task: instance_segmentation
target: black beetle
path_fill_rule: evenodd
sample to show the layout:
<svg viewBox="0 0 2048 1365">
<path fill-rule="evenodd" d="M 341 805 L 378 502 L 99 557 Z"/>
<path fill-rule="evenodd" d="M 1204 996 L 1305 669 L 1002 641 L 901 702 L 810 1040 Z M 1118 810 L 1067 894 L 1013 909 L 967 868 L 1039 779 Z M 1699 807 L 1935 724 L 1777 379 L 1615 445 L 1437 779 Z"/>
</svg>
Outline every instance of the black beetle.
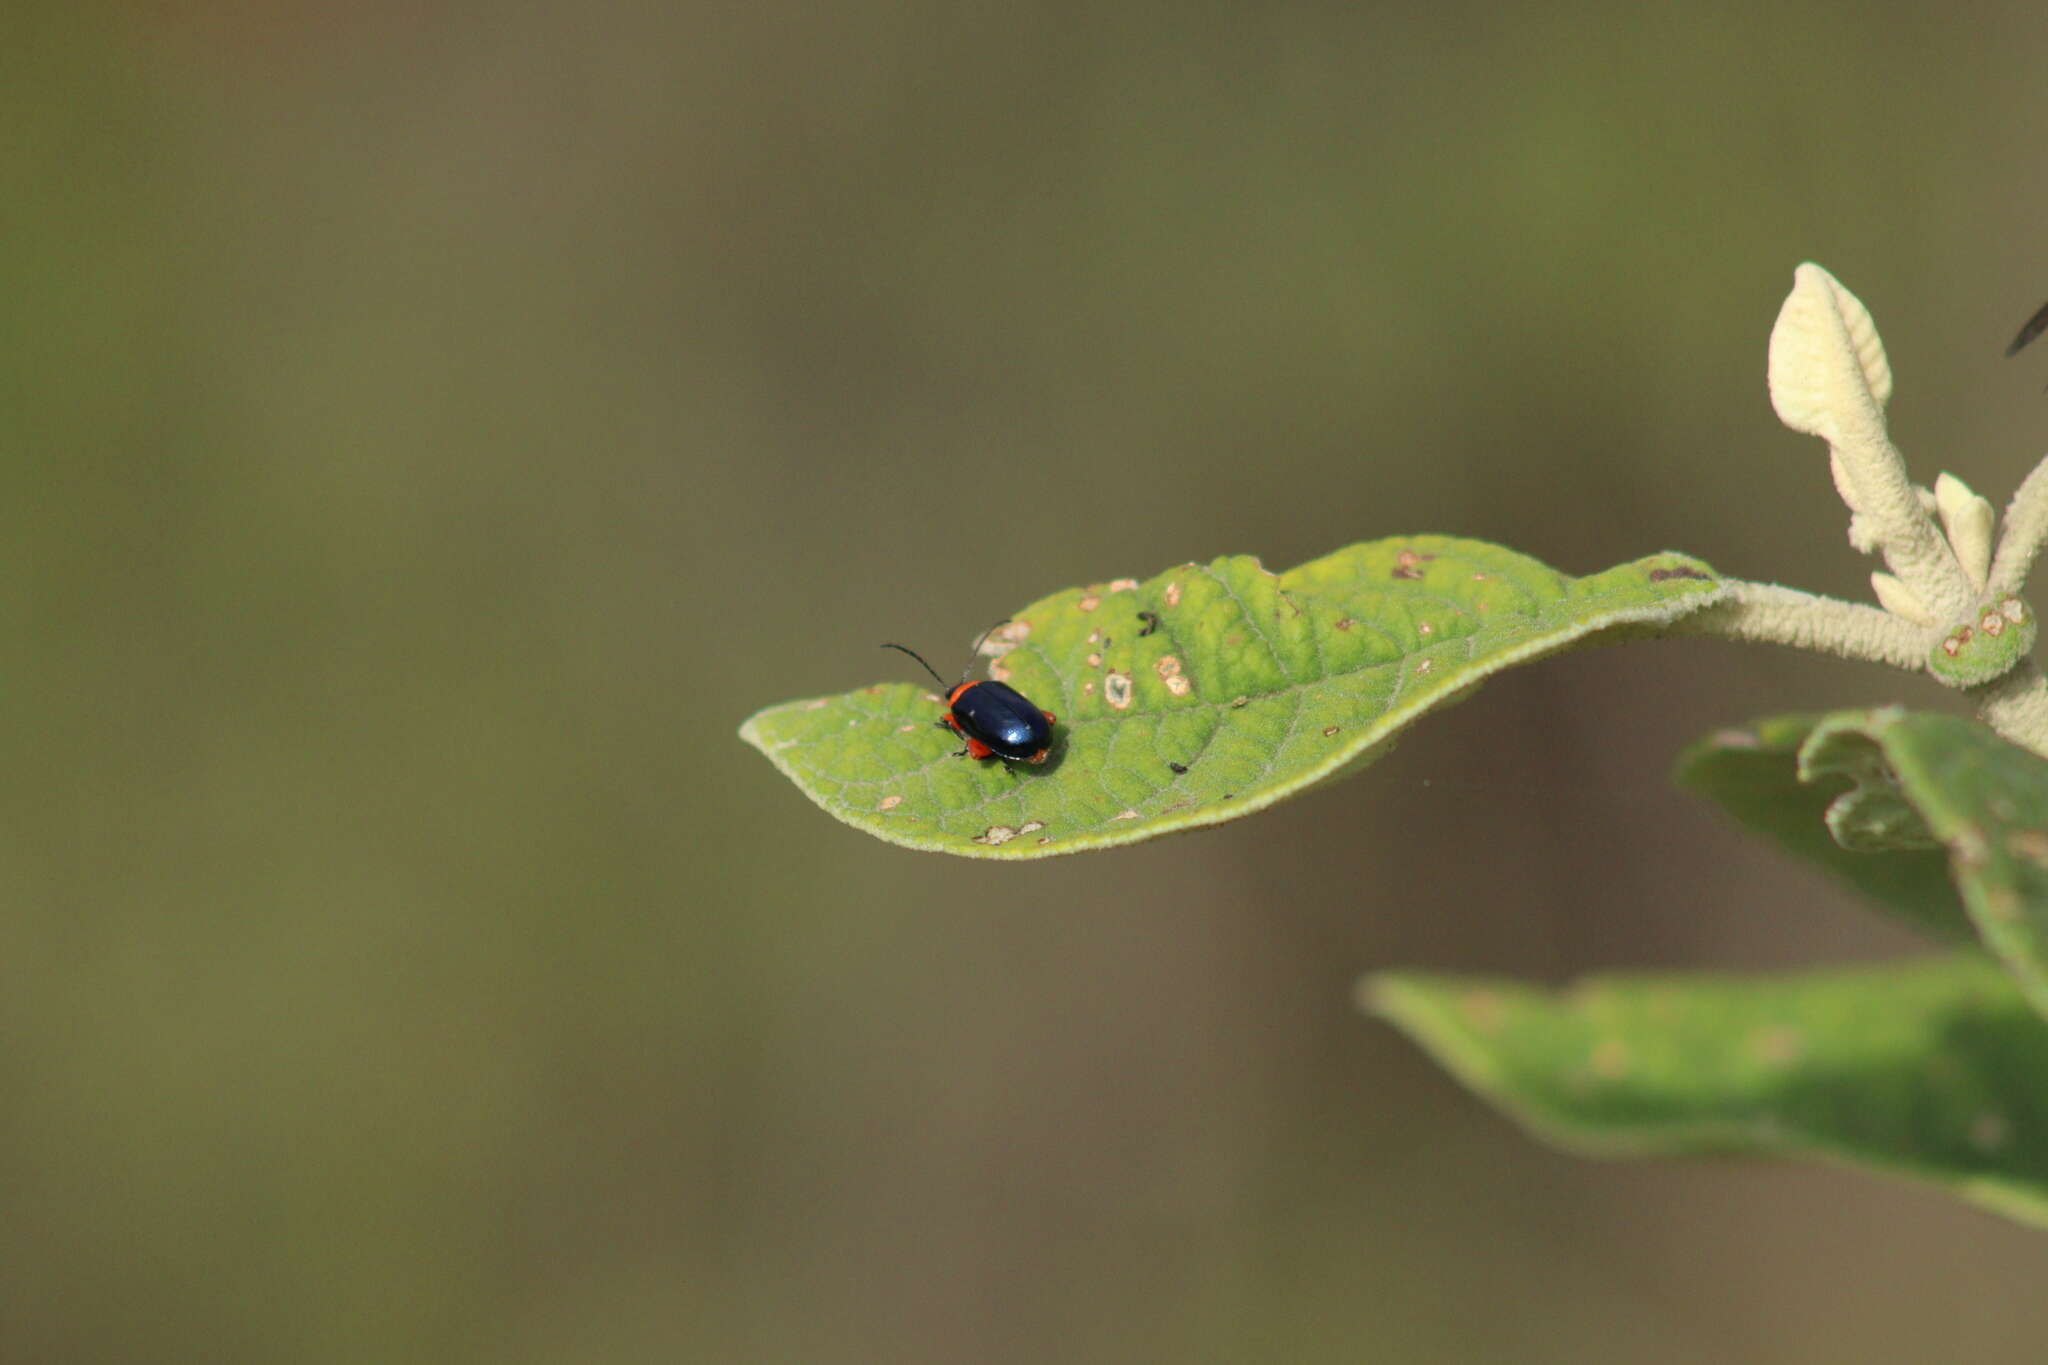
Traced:
<svg viewBox="0 0 2048 1365">
<path fill-rule="evenodd" d="M 1054 713 L 1040 709 L 1009 684 L 992 680 L 970 680 L 972 657 L 958 684 L 946 692 L 947 713 L 937 722 L 959 735 L 967 745 L 960 753 L 978 760 L 993 757 L 1042 765 L 1049 755 Z M 900 644 L 886 643 L 879 647 L 898 650 L 919 661 L 944 690 L 948 686 L 922 656 Z M 973 653 L 978 654 L 981 646 L 996 627 L 992 626 L 976 643 Z"/>
</svg>

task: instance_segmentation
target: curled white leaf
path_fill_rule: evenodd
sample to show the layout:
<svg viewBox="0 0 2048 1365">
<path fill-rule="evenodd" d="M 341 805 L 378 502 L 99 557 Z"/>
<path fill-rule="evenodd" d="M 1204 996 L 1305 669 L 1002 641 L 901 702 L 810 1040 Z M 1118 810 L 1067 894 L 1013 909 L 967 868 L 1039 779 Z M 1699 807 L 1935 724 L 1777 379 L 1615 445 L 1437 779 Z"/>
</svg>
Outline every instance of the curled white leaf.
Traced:
<svg viewBox="0 0 2048 1365">
<path fill-rule="evenodd" d="M 1783 305 L 1770 339 L 1768 375 L 1773 406 L 1784 423 L 1796 431 L 1825 438 L 1834 446 L 1857 434 L 1883 440 L 1882 411 L 1892 393 L 1892 375 L 1873 321 L 1864 306 L 1823 268 L 1808 262 L 1796 268 L 1794 287 Z"/>
<path fill-rule="evenodd" d="M 1974 492 L 1960 479 L 1944 471 L 1938 478 L 1934 494 L 1943 527 L 1958 560 L 1975 587 L 1981 592 L 1987 582 L 1992 559 L 1995 513 L 1989 501 Z"/>
<path fill-rule="evenodd" d="M 1892 392 L 1891 372 L 1872 320 L 1863 305 L 1820 266 L 1802 263 L 1770 338 L 1769 383 L 1774 408 L 1789 427 L 1827 440 L 1836 484 L 1852 513 L 1851 544 L 1877 549 L 1894 575 L 1940 618 L 1961 617 L 1974 606 L 1975 588 L 1907 477 L 1903 459 L 1890 441 L 1882 412 Z"/>
<path fill-rule="evenodd" d="M 1877 570 L 1870 575 L 1873 591 L 1878 601 L 1888 612 L 1919 625 L 1933 627 L 1939 624 L 1938 620 L 1915 593 L 1894 575 Z"/>
</svg>

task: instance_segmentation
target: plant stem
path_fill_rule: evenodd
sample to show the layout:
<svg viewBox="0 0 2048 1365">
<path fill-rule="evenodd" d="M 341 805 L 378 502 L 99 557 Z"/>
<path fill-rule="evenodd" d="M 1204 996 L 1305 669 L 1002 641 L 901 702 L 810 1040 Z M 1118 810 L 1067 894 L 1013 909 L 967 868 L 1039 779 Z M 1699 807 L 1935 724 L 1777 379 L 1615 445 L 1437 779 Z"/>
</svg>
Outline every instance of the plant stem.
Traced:
<svg viewBox="0 0 2048 1365">
<path fill-rule="evenodd" d="M 1737 640 L 1783 644 L 1852 659 L 1889 664 L 1913 672 L 1923 671 L 1929 648 L 1939 632 L 1918 627 L 1883 610 L 1769 584 L 1727 579 L 1732 597 L 1665 626 L 1664 634 L 1702 634 Z M 2005 739 L 2048 757 L 2048 676 L 2029 658 L 1995 681 L 1966 691 L 1982 719 Z"/>
<path fill-rule="evenodd" d="M 1922 670 L 1934 633 L 1878 608 L 1828 598 L 1777 585 L 1727 579 L 1731 598 L 1686 616 L 1666 627 L 1666 633 L 1711 635 L 1731 639 L 1782 644 L 1851 659 L 1883 663 L 1912 671 Z"/>
<path fill-rule="evenodd" d="M 2021 483 L 2006 511 L 2002 536 L 1989 577 L 1989 591 L 1994 594 L 2020 593 L 2035 557 L 2048 537 L 2048 458 L 2044 458 Z"/>
<path fill-rule="evenodd" d="M 1968 692 L 1986 723 L 2009 741 L 2048 757 L 2048 679 L 2032 659 L 2025 659 L 1997 680 Z"/>
</svg>

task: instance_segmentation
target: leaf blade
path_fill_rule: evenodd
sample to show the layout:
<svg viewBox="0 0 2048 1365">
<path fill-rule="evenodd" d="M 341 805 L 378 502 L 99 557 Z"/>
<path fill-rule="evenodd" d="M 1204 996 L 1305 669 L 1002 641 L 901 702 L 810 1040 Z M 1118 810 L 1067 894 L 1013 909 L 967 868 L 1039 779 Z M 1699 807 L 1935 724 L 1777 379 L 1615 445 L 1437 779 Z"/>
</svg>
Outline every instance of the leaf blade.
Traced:
<svg viewBox="0 0 2048 1365">
<path fill-rule="evenodd" d="M 1561 650 L 1606 630 L 1660 625 L 1723 597 L 1727 590 L 1707 565 L 1678 554 L 1657 555 L 1577 580 L 1498 545 L 1419 535 L 1357 545 L 1276 576 L 1246 555 L 1180 566 L 1142 583 L 1131 579 L 1054 594 L 1023 609 L 990 642 L 991 672 L 1060 717 L 1052 760 L 1041 768 L 1010 770 L 951 758 L 956 742 L 932 726 L 941 706 L 934 694 L 899 683 L 769 708 L 748 719 L 739 732 L 833 816 L 895 844 L 971 857 L 1039 857 L 1113 846 L 1236 818 L 1368 765 L 1404 724 L 1466 693 L 1499 669 Z"/>
<path fill-rule="evenodd" d="M 1834 717 L 1809 740 L 1801 762 L 1816 762 L 1822 746 L 1861 738 L 1878 746 L 1891 767 L 1899 791 L 1948 851 L 1951 875 L 1982 940 L 2014 975 L 2037 1011 L 2048 1017 L 2048 761 L 2006 741 L 1984 725 L 1958 717 L 1887 710 Z"/>
<path fill-rule="evenodd" d="M 1978 953 L 1957 953 L 1886 965 L 1772 978 L 1648 974 L 1592 978 L 1558 991 L 1502 980 L 1396 973 L 1370 978 L 1361 992 L 1366 1008 L 1398 1027 L 1469 1088 L 1548 1142 L 1588 1155 L 1612 1157 L 1722 1153 L 1825 1160 L 1932 1184 L 2010 1217 L 2048 1227 L 2048 1091 L 2037 1082 L 2048 1070 L 2048 1025 L 2031 1011 L 2011 979 Z"/>
<path fill-rule="evenodd" d="M 1973 940 L 1976 931 L 1949 874 L 1947 853 L 1939 848 L 1896 849 L 1880 852 L 1855 852 L 1838 843 L 1827 825 L 1828 812 L 1845 790 L 1844 783 L 1828 778 L 1802 781 L 1797 760 L 1801 750 L 1824 716 L 1815 714 L 1775 717 L 1720 731 L 1693 744 L 1681 755 L 1673 775 L 1679 785 L 1715 803 L 1742 826 L 1771 840 L 1790 855 L 1818 865 L 1824 872 L 1939 939 L 1952 942 Z"/>
</svg>

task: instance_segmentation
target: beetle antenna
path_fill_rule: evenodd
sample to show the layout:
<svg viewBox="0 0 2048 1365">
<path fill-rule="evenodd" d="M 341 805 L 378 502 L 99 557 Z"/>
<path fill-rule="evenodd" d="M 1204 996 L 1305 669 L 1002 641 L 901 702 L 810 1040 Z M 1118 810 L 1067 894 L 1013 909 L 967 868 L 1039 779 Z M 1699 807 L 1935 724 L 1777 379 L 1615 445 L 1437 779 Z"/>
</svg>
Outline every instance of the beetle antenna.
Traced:
<svg viewBox="0 0 2048 1365">
<path fill-rule="evenodd" d="M 894 649 L 904 653 L 917 660 L 931 674 L 942 690 L 947 689 L 948 685 L 924 658 L 903 645 L 891 643 L 884 643 L 879 647 L 887 649 Z"/>
<path fill-rule="evenodd" d="M 1012 618 L 1003 618 L 984 631 L 971 648 L 969 664 L 963 669 L 962 682 L 973 671 L 976 659 L 980 657 L 982 647 L 997 628 L 1010 623 Z"/>
</svg>

